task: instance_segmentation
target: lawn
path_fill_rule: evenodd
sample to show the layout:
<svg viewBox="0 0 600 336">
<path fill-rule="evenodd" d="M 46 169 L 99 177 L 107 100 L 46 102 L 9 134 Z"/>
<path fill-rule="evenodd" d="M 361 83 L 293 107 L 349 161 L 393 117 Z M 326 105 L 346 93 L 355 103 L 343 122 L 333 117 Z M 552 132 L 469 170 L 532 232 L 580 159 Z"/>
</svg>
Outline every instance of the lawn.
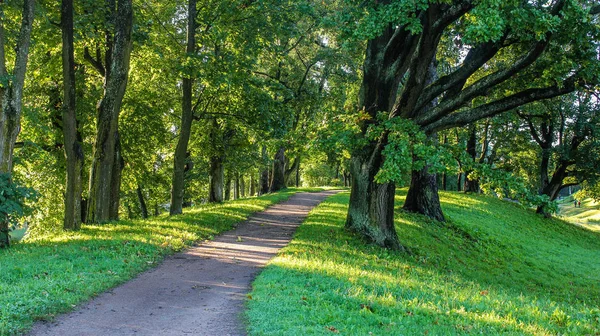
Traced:
<svg viewBox="0 0 600 336">
<path fill-rule="evenodd" d="M 50 320 L 57 314 L 72 310 L 77 304 L 130 279 L 140 272 L 156 265 L 165 256 L 201 240 L 210 239 L 215 235 L 231 228 L 237 223 L 275 203 L 283 201 L 299 190 L 289 189 L 283 192 L 255 198 L 242 199 L 218 205 L 206 205 L 185 209 L 183 215 L 171 217 L 162 216 L 143 221 L 123 221 L 100 225 L 84 225 L 81 231 L 37 239 L 29 239 L 13 246 L 7 250 L 0 250 L 0 335 L 21 333 L 27 330 L 35 320 Z"/>
<path fill-rule="evenodd" d="M 516 335 L 600 335 L 600 234 L 555 219 L 547 220 L 515 204 L 488 197 L 447 192 L 441 193 L 441 200 L 448 222 L 440 223 L 401 210 L 406 191 L 402 190 L 397 193 L 395 222 L 400 239 L 412 251 L 410 255 L 388 251 L 364 242 L 343 228 L 348 200 L 348 192 L 333 196 L 313 210 L 292 241 L 255 281 L 248 302 L 247 316 L 250 335 L 435 335 L 495 334 Z"/>
<path fill-rule="evenodd" d="M 572 200 L 570 197 L 559 203 L 559 211 L 558 215 L 566 221 L 576 224 L 597 232 L 600 232 L 600 203 L 594 201 L 593 199 L 589 198 L 584 199 L 581 203 L 581 207 L 574 207 Z"/>
</svg>

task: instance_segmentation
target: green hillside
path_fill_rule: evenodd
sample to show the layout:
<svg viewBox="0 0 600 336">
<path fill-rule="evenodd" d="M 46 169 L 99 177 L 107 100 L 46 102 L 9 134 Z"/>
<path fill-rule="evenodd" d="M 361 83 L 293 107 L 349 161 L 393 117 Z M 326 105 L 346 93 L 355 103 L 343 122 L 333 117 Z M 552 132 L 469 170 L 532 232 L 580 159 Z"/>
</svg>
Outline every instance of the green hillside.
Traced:
<svg viewBox="0 0 600 336">
<path fill-rule="evenodd" d="M 422 216 L 406 213 L 401 210 L 406 191 L 400 191 L 397 196 L 396 224 L 400 240 L 413 251 L 411 255 L 390 252 L 365 243 L 343 229 L 348 199 L 347 193 L 332 197 L 313 211 L 292 242 L 255 281 L 248 305 L 249 330 L 251 335 L 318 335 L 338 333 L 344 335 L 427 335 L 481 334 L 548 335 L 600 335 L 600 234 L 582 229 L 557 219 L 547 220 L 518 205 L 487 197 L 446 192 L 441 195 L 447 223 L 434 222 Z"/>
<path fill-rule="evenodd" d="M 581 207 L 575 207 L 572 202 L 572 196 L 559 203 L 559 210 L 558 215 L 566 221 L 577 224 L 593 231 L 600 232 L 600 203 L 594 201 L 593 199 L 589 198 L 584 199 L 581 203 Z"/>
</svg>

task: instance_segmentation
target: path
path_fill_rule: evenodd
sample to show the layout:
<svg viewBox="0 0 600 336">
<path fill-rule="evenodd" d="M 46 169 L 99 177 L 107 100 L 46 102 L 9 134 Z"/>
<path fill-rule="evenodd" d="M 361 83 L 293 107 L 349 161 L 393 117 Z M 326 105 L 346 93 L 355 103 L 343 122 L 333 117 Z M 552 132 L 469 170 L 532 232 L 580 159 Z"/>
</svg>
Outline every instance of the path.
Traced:
<svg viewBox="0 0 600 336">
<path fill-rule="evenodd" d="M 53 322 L 38 322 L 31 331 L 32 335 L 245 335 L 245 328 L 241 315 L 250 285 L 261 269 L 281 248 L 288 244 L 297 227 L 304 219 L 310 210 L 335 191 L 326 191 L 315 193 L 297 193 L 285 202 L 275 205 L 239 224 L 236 229 L 225 233 L 208 242 L 169 257 L 157 267 L 120 286 L 101 295 L 80 307 L 77 311 L 59 317 Z"/>
</svg>

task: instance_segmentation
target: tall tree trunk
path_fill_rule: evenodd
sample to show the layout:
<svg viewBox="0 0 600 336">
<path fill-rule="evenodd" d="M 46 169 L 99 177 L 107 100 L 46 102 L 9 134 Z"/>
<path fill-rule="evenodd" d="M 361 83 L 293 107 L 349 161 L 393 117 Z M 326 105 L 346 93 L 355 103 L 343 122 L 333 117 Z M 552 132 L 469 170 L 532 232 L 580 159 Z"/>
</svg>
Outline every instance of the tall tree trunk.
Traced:
<svg viewBox="0 0 600 336">
<path fill-rule="evenodd" d="M 232 180 L 230 172 L 228 172 L 226 176 L 225 184 L 224 197 L 225 200 L 230 200 L 231 198 L 231 194 Z"/>
<path fill-rule="evenodd" d="M 239 176 L 237 172 L 235 174 L 233 190 L 234 192 L 234 200 L 235 200 L 239 199 L 240 191 L 239 180 Z"/>
<path fill-rule="evenodd" d="M 466 151 L 470 158 L 474 165 L 476 161 L 476 147 L 477 143 L 476 134 L 476 128 L 474 124 L 470 128 L 469 138 L 467 142 L 467 146 Z M 469 174 L 474 170 L 470 170 L 465 172 L 465 176 L 464 189 L 465 192 L 471 192 L 475 193 L 479 192 L 479 181 L 475 179 L 469 178 Z"/>
<path fill-rule="evenodd" d="M 260 183 L 259 190 L 259 195 L 261 195 L 265 194 L 269 192 L 269 170 L 267 165 L 266 164 L 268 160 L 267 149 L 265 145 L 263 145 L 262 148 L 262 156 L 263 162 L 265 165 L 264 169 L 260 172 L 259 183 Z"/>
<path fill-rule="evenodd" d="M 64 146 L 63 145 L 66 159 L 66 180 L 65 203 L 65 211 L 63 225 L 64 230 L 80 230 L 82 219 L 81 215 L 82 207 L 82 192 L 83 188 L 82 175 L 84 160 L 84 155 L 80 133 L 78 131 L 78 125 L 76 111 L 76 92 L 74 52 L 73 29 L 73 0 L 62 0 L 61 9 L 62 48 L 63 86 L 64 93 L 62 113 Z"/>
<path fill-rule="evenodd" d="M 219 203 L 223 202 L 223 194 L 224 176 L 224 172 L 223 157 L 219 156 L 212 156 L 210 160 L 210 174 L 209 197 L 209 202 L 214 203 Z"/>
<path fill-rule="evenodd" d="M 296 188 L 298 188 L 300 184 L 300 159 L 298 159 L 298 163 L 296 169 L 296 175 L 295 184 Z"/>
<path fill-rule="evenodd" d="M 17 42 L 15 63 L 12 74 L 8 73 L 6 66 L 6 60 L 5 51 L 7 39 L 4 29 L 4 18 L 0 22 L 0 76 L 5 82 L 0 89 L 1 104 L 0 119 L 0 174 L 12 174 L 14 146 L 18 135 L 20 131 L 20 121 L 22 109 L 22 99 L 25 76 L 28 59 L 31 33 L 34 16 L 34 0 L 23 0 L 21 27 Z M 0 14 L 4 17 L 3 6 L 0 9 Z"/>
<path fill-rule="evenodd" d="M 256 192 L 256 186 L 255 175 L 256 174 L 252 173 L 250 175 L 250 192 L 249 196 L 255 196 Z"/>
<path fill-rule="evenodd" d="M 245 197 L 246 190 L 246 186 L 245 182 L 244 177 L 243 175 L 240 175 L 240 197 L 243 198 Z"/>
<path fill-rule="evenodd" d="M 430 174 L 427 167 L 425 167 L 421 170 L 412 172 L 410 188 L 407 194 L 405 203 L 403 207 L 404 210 L 423 214 L 430 218 L 440 221 L 445 221 L 439 199 L 437 181 L 435 174 Z"/>
<path fill-rule="evenodd" d="M 184 77 L 182 81 L 182 112 L 180 133 L 174 157 L 174 167 L 172 181 L 170 215 L 181 214 L 183 206 L 185 182 L 184 180 L 185 174 L 185 166 L 193 116 L 192 96 L 193 80 L 191 77 Z M 188 5 L 187 39 L 186 52 L 189 56 L 196 52 L 196 41 L 195 36 L 197 11 L 196 4 L 196 0 L 189 0 Z"/>
<path fill-rule="evenodd" d="M 542 153 L 539 171 L 540 184 L 538 189 L 540 194 L 543 194 L 550 181 L 549 180 L 549 172 L 550 152 L 550 148 L 542 148 Z M 561 182 L 562 185 L 562 179 Z"/>
<path fill-rule="evenodd" d="M 0 115 L 0 174 L 8 174 L 9 178 L 12 176 L 14 146 L 18 135 L 20 131 L 20 121 L 22 109 L 22 98 L 26 69 L 28 60 L 30 40 L 31 33 L 34 16 L 34 0 L 23 0 L 21 25 L 16 47 L 16 56 L 12 75 L 9 74 L 6 67 L 6 60 L 5 51 L 7 39 L 4 29 L 4 18 L 5 14 L 3 11 L 4 6 L 0 6 L 0 14 L 2 18 L 0 21 L 0 78 L 3 78 L 5 82 L 0 89 L 1 108 Z M 9 229 L 8 217 L 0 218 L 0 248 L 10 247 L 10 242 L 8 233 Z"/>
<path fill-rule="evenodd" d="M 275 156 L 273 164 L 273 171 L 272 178 L 269 190 L 269 192 L 276 192 L 286 188 L 285 181 L 285 148 L 281 145 Z"/>
<path fill-rule="evenodd" d="M 107 34 L 107 45 L 110 46 L 106 56 L 104 94 L 98 106 L 97 131 L 94 149 L 93 162 L 91 167 L 89 192 L 87 204 L 88 208 L 87 212 L 88 222 L 95 222 L 99 223 L 118 219 L 118 212 L 121 172 L 123 165 L 120 149 L 120 143 L 118 131 L 118 119 L 127 84 L 132 44 L 131 36 L 133 17 L 132 0 L 118 0 L 116 15 L 114 7 L 115 1 L 107 0 L 114 25 L 114 34 Z"/>
<path fill-rule="evenodd" d="M 143 220 L 148 218 L 148 211 L 143 193 L 142 186 L 139 184 L 138 184 L 136 192 Z"/>
</svg>

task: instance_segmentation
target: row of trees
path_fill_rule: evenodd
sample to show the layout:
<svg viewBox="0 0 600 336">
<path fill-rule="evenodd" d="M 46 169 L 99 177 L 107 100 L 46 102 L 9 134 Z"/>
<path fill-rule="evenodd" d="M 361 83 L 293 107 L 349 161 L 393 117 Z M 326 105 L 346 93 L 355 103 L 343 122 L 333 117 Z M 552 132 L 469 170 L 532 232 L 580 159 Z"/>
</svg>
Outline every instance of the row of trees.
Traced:
<svg viewBox="0 0 600 336">
<path fill-rule="evenodd" d="M 186 205 L 199 201 L 218 202 L 234 197 L 277 191 L 290 184 L 332 182 L 353 187 L 346 226 L 383 246 L 402 250 L 393 225 L 395 186 L 410 185 L 404 208 L 443 221 L 438 188 L 492 193 L 529 202 L 548 215 L 561 187 L 577 183 L 596 184 L 597 86 L 600 72 L 598 6 L 587 0 L 522 1 L 346 1 L 214 0 L 140 1 L 127 0 L 39 2 L 27 0 L 1 3 L 0 60 L 15 62 L 12 68 L 2 65 L 1 174 L 40 193 L 30 220 L 40 232 L 47 228 L 78 229 L 82 221 L 99 223 L 118 219 L 120 214 L 147 217 L 168 203 L 170 214 L 179 214 Z M 3 233 L 21 202 L 0 213 Z M 23 189 L 16 188 L 13 199 L 22 199 Z"/>
</svg>

